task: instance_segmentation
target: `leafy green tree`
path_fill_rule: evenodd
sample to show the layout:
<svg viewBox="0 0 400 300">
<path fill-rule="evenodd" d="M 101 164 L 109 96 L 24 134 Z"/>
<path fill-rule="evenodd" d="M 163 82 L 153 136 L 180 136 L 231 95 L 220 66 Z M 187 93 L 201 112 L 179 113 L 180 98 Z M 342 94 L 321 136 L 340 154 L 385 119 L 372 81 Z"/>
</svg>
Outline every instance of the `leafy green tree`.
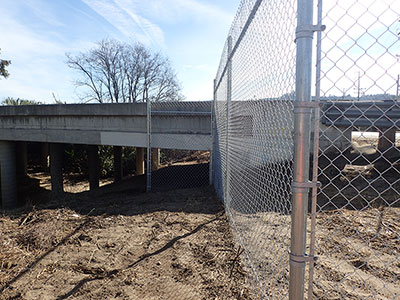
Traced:
<svg viewBox="0 0 400 300">
<path fill-rule="evenodd" d="M 43 103 L 34 100 L 30 100 L 17 98 L 16 99 L 11 97 L 7 97 L 2 101 L 2 105 L 18 106 L 21 105 L 36 105 L 41 104 Z"/>
<path fill-rule="evenodd" d="M 10 65 L 11 63 L 12 62 L 8 60 L 4 60 L 0 59 L 0 78 L 2 77 L 7 78 L 9 75 L 8 70 L 7 72 L 6 67 Z M 1 54 L 1 50 L 0 52 Z"/>
</svg>

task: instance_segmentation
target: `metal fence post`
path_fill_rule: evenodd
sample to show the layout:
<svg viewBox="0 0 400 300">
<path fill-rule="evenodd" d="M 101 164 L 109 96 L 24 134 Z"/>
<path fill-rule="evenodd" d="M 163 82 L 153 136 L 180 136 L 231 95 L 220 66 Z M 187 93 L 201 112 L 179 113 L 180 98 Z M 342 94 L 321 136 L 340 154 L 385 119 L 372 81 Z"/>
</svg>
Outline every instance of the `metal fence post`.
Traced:
<svg viewBox="0 0 400 300">
<path fill-rule="evenodd" d="M 213 100 L 211 103 L 211 146 L 210 153 L 209 172 L 209 184 L 213 186 L 213 174 L 214 152 L 215 144 L 214 146 L 215 138 L 214 127 L 215 115 L 216 95 L 216 79 L 214 79 L 213 84 Z"/>
<path fill-rule="evenodd" d="M 225 198 L 229 204 L 230 194 L 229 180 L 230 174 L 229 151 L 229 130 L 230 114 L 230 110 L 232 94 L 232 36 L 228 36 L 228 41 L 227 39 L 228 44 L 227 55 L 228 59 L 227 66 L 227 93 L 226 116 L 226 169 L 225 192 Z"/>
<path fill-rule="evenodd" d="M 313 17 L 313 0 L 298 0 L 296 39 L 297 46 L 296 61 L 296 94 L 294 124 L 294 137 L 295 141 L 294 158 L 293 199 L 291 226 L 290 272 L 289 293 L 289 300 L 300 300 L 304 299 L 304 288 L 305 266 L 307 259 L 305 254 L 306 242 L 306 231 L 308 200 L 310 186 L 309 181 L 310 132 L 311 114 L 311 107 L 312 53 L 312 46 L 313 32 L 317 29 L 312 25 Z"/>
<path fill-rule="evenodd" d="M 147 127 L 147 160 L 146 167 L 147 165 L 146 182 L 146 190 L 148 193 L 151 189 L 151 103 L 149 98 L 147 98 L 146 103 L 146 109 L 147 115 L 146 113 Z"/>
<path fill-rule="evenodd" d="M 314 131 L 313 146 L 313 168 L 312 181 L 317 183 L 318 177 L 319 144 L 320 116 L 320 108 L 316 108 L 314 114 L 314 123 L 313 127 Z M 310 223 L 311 230 L 310 234 L 309 251 L 309 256 L 314 256 L 315 251 L 316 229 L 317 200 L 318 189 L 315 185 L 312 190 L 311 217 Z M 315 96 L 315 100 L 318 104 L 320 100 L 320 92 L 321 70 L 321 44 L 322 32 L 318 30 L 317 34 L 316 57 L 316 75 Z M 313 287 L 314 267 L 314 263 L 311 263 L 309 267 L 308 290 L 308 300 L 313 300 Z M 322 0 L 318 0 L 318 9 L 317 18 L 318 26 L 322 28 Z"/>
</svg>

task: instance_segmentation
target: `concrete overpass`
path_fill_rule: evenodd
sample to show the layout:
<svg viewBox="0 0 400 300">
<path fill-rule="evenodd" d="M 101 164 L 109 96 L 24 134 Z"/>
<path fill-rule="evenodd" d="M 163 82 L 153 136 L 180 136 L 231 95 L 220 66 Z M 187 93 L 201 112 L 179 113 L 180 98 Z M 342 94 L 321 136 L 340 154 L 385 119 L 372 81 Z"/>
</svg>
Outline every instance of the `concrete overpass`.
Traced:
<svg viewBox="0 0 400 300">
<path fill-rule="evenodd" d="M 41 142 L 50 144 L 50 172 L 52 180 L 52 193 L 57 194 L 63 191 L 61 164 L 62 154 L 62 144 L 67 143 L 88 145 L 90 188 L 98 187 L 99 172 L 98 145 L 114 145 L 114 166 L 117 181 L 121 176 L 121 146 L 130 146 L 137 147 L 137 174 L 144 174 L 144 149 L 147 145 L 147 115 L 146 104 L 72 104 L 62 105 L 0 106 L 0 137 L 1 195 L 3 208 L 13 207 L 16 202 L 16 174 L 22 172 L 17 169 L 22 168 L 26 159 L 26 142 Z M 342 151 L 351 147 L 351 132 L 355 130 L 374 129 L 382 133 L 386 128 L 392 128 L 384 133 L 389 144 L 382 147 L 388 148 L 393 146 L 395 135 L 399 128 L 400 108 L 399 103 L 380 101 L 359 102 L 341 101 L 326 101 L 322 107 L 322 118 L 320 123 L 323 133 L 320 137 L 320 149 L 330 149 L 334 140 L 335 148 Z M 210 150 L 212 145 L 211 130 L 211 102 L 152 103 L 151 124 L 151 148 L 198 150 Z M 237 142 L 258 144 L 256 137 L 264 134 L 265 130 L 271 130 L 273 124 L 286 124 L 284 128 L 279 128 L 279 132 L 271 133 L 278 137 L 272 144 L 279 148 L 279 140 L 292 139 L 291 119 L 293 115 L 290 106 L 280 106 L 279 101 L 252 101 L 252 110 L 248 111 L 246 103 L 241 101 L 232 103 L 231 119 L 236 121 L 236 126 L 232 132 Z M 262 162 L 263 156 L 269 156 L 267 148 L 261 153 L 252 155 Z M 282 153 L 278 159 L 291 158 L 292 153 Z M 256 106 L 258 113 L 253 113 Z M 278 109 L 281 113 L 275 114 Z"/>
<path fill-rule="evenodd" d="M 322 132 L 320 136 L 320 149 L 330 149 L 334 140 L 336 150 L 344 151 L 351 148 L 352 132 L 357 131 L 366 131 L 379 133 L 379 140 L 378 147 L 382 152 L 394 146 L 396 137 L 396 132 L 398 132 L 400 127 L 400 106 L 399 102 L 391 100 L 376 100 L 372 101 L 322 101 L 322 109 L 320 124 Z"/>
<path fill-rule="evenodd" d="M 144 149 L 147 145 L 147 112 L 145 103 L 133 104 L 91 104 L 45 105 L 9 106 L 0 107 L 0 150 L 1 180 L 1 195 L 3 208 L 15 207 L 17 186 L 16 174 L 19 172 L 16 167 L 26 160 L 26 142 L 35 142 L 50 143 L 50 172 L 52 180 L 52 193 L 60 193 L 63 189 L 63 183 L 61 165 L 63 143 L 90 145 L 89 150 L 90 182 L 91 188 L 98 186 L 98 178 L 99 166 L 97 145 L 107 145 L 116 146 L 114 150 L 117 173 L 116 177 L 120 177 L 122 171 L 120 162 L 121 152 L 121 146 L 130 146 L 137 147 L 137 168 L 139 174 L 144 172 Z M 152 105 L 151 124 L 151 147 L 156 148 L 196 150 L 211 150 L 211 102 L 178 102 L 176 103 L 158 103 Z"/>
</svg>

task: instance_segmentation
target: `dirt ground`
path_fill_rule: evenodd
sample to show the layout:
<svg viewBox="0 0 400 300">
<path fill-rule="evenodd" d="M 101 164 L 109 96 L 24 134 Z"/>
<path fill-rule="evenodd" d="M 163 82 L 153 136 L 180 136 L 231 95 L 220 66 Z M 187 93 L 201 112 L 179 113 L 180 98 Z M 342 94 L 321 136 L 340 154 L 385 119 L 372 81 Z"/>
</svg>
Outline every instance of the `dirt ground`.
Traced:
<svg viewBox="0 0 400 300">
<path fill-rule="evenodd" d="M 48 178 L 36 173 L 36 179 L 41 181 L 41 193 L 37 193 L 42 199 L 31 198 L 32 206 L 9 213 L 0 217 L 0 299 L 172 299 L 252 299 L 238 252 L 232 240 L 232 236 L 221 204 L 210 187 L 154 193 L 143 193 L 134 187 L 137 183 L 130 180 L 114 185 L 104 185 L 97 193 L 81 192 L 87 189 L 87 182 L 77 183 L 74 179 L 66 181 L 66 195 L 56 201 L 48 201 Z"/>
<path fill-rule="evenodd" d="M 360 135 L 352 140 L 352 149 L 343 153 L 331 153 L 330 159 L 338 167 L 336 172 L 330 177 L 324 173 L 318 179 L 323 183 L 318 195 L 318 209 L 316 233 L 316 253 L 319 257 L 316 267 L 314 281 L 314 295 L 319 299 L 400 299 L 400 293 L 400 140 L 397 139 L 396 147 L 392 147 L 383 151 L 378 150 L 378 139 Z"/>
<path fill-rule="evenodd" d="M 338 210 L 321 213 L 317 218 L 316 245 L 318 260 L 316 264 L 313 289 L 316 299 L 330 300 L 335 299 L 350 299 L 354 300 L 369 299 L 387 300 L 400 298 L 400 207 L 387 207 L 378 209 L 372 208 L 361 211 L 353 210 Z"/>
<path fill-rule="evenodd" d="M 287 299 L 289 273 L 290 215 L 261 210 L 250 214 L 236 211 L 229 211 L 234 227 L 230 228 L 222 205 L 211 188 L 204 187 L 144 193 L 145 176 L 130 178 L 118 183 L 103 179 L 97 192 L 88 192 L 88 183 L 78 173 L 65 176 L 65 195 L 51 202 L 49 177 L 42 173 L 31 174 L 35 186 L 25 185 L 27 207 L 0 216 L 0 299 L 177 299 L 278 299 Z M 366 179 L 375 182 L 378 172 L 371 167 L 347 166 L 334 182 L 343 192 L 324 184 L 319 203 L 321 210 L 317 215 L 316 242 L 316 253 L 318 260 L 315 265 L 313 295 L 316 300 L 349 299 L 355 300 L 368 299 L 388 300 L 400 298 L 400 213 L 398 191 L 400 169 L 398 164 L 392 164 L 392 172 L 386 171 L 383 179 L 393 184 L 387 194 L 382 193 L 383 202 L 367 206 L 359 198 L 370 199 L 387 183 L 379 181 L 374 193 L 367 189 L 360 191 Z M 164 165 L 153 175 L 161 177 L 160 187 L 171 184 L 168 180 L 190 170 L 196 176 L 187 181 L 199 183 L 200 173 L 209 174 L 202 160 L 196 160 L 178 161 L 172 166 Z M 336 204 L 323 209 L 326 197 Z M 245 251 L 234 243 L 234 237 L 245 245 Z M 345 190 L 347 182 L 353 182 L 354 191 Z M 385 202 L 393 207 L 384 206 Z M 253 276 L 254 269 L 258 276 Z"/>
<path fill-rule="evenodd" d="M 384 208 L 383 210 L 372 208 L 364 211 L 348 210 L 332 210 L 317 214 L 316 241 L 315 254 L 318 258 L 315 264 L 313 280 L 313 299 L 330 300 L 339 300 L 343 299 L 360 300 L 367 299 L 390 300 L 399 299 L 400 295 L 400 208 Z M 259 282 L 253 286 L 261 286 L 264 292 L 265 299 L 288 299 L 289 277 L 289 264 L 288 253 L 290 245 L 290 215 L 284 215 L 272 212 L 259 212 L 255 214 L 243 214 L 233 211 L 231 216 L 235 219 L 236 229 L 242 236 L 246 245 L 246 250 L 251 260 L 250 264 L 257 270 Z M 308 290 L 309 270 L 307 266 L 305 287 L 306 295 Z M 311 231 L 309 215 L 308 226 L 308 236 Z"/>
</svg>

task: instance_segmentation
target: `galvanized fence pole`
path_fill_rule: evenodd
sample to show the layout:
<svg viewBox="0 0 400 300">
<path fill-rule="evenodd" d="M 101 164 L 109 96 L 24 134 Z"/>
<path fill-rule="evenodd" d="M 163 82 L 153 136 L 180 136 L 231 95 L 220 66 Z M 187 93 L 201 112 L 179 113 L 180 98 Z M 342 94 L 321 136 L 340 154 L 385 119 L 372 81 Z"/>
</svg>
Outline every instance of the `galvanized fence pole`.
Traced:
<svg viewBox="0 0 400 300">
<path fill-rule="evenodd" d="M 320 108 L 316 106 L 314 114 L 314 123 L 313 156 L 312 181 L 317 183 L 318 177 L 318 169 L 319 147 L 320 114 Z M 317 201 L 318 186 L 313 186 L 312 191 L 311 215 L 310 226 L 311 228 L 310 233 L 309 254 L 312 258 L 315 253 L 316 227 Z M 320 100 L 320 92 L 321 70 L 321 45 L 322 33 L 320 29 L 317 33 L 316 58 L 316 75 L 315 98 L 315 102 L 318 104 Z M 313 299 L 313 288 L 314 268 L 314 264 L 315 263 L 311 262 L 309 267 L 308 290 L 308 300 Z M 322 0 L 318 0 L 317 26 L 322 29 Z"/>
<path fill-rule="evenodd" d="M 147 161 L 146 166 L 147 170 L 146 177 L 146 190 L 148 193 L 151 189 L 151 103 L 149 98 L 147 98 L 146 103 L 146 107 L 147 115 L 146 113 L 147 127 Z"/>
<path fill-rule="evenodd" d="M 214 79 L 213 84 L 213 100 L 211 103 L 211 147 L 210 151 L 209 170 L 209 184 L 213 186 L 213 166 L 215 142 L 215 134 L 214 130 L 215 130 L 214 124 L 215 120 L 215 115 L 216 95 L 216 79 Z"/>
<path fill-rule="evenodd" d="M 297 7 L 297 18 L 296 41 L 297 45 L 296 60 L 296 96 L 294 114 L 294 137 L 295 141 L 294 158 L 293 203 L 291 225 L 290 275 L 289 290 L 289 300 L 300 300 L 304 299 L 305 269 L 306 262 L 311 259 L 305 254 L 306 244 L 308 197 L 310 188 L 313 186 L 309 180 L 310 133 L 312 104 L 311 99 L 312 71 L 312 45 L 313 33 L 317 30 L 317 26 L 313 26 L 313 0 L 298 0 Z"/>
<path fill-rule="evenodd" d="M 229 150 L 229 130 L 230 114 L 230 110 L 232 94 L 232 36 L 228 36 L 228 44 L 227 55 L 228 59 L 227 64 L 227 92 L 226 115 L 226 169 L 225 192 L 225 200 L 228 204 L 230 200 L 230 190 L 229 183 L 230 173 Z"/>
</svg>

